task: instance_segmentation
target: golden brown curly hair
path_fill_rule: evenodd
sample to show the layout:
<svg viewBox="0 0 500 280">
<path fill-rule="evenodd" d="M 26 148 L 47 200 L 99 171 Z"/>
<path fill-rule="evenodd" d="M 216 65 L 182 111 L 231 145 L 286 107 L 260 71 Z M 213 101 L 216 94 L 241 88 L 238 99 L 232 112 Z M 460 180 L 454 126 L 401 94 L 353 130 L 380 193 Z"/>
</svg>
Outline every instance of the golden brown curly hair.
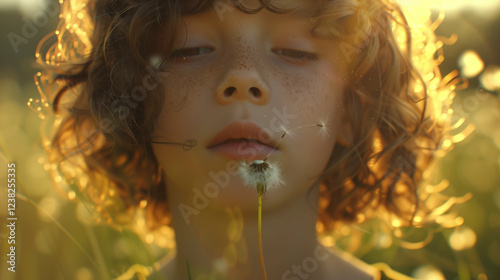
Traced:
<svg viewBox="0 0 500 280">
<path fill-rule="evenodd" d="M 169 76 L 161 72 L 167 62 L 163 58 L 153 68 L 150 61 L 158 55 L 168 58 L 173 49 L 172 44 L 177 35 L 174 31 L 184 15 L 209 11 L 221 4 L 230 5 L 246 13 L 255 13 L 264 8 L 276 13 L 291 12 L 274 6 L 271 1 L 259 0 L 261 6 L 256 9 L 247 8 L 239 1 L 201 0 L 195 1 L 165 0 L 89 0 L 88 2 L 68 1 L 61 5 L 61 21 L 56 31 L 40 43 L 37 56 L 46 69 L 42 76 L 49 83 L 44 89 L 55 113 L 54 130 L 46 147 L 56 176 L 94 204 L 107 221 L 114 224 L 130 223 L 131 212 L 146 208 L 148 226 L 169 225 L 169 209 L 164 176 L 151 148 L 153 126 L 163 104 L 163 94 L 156 85 L 161 82 L 168 86 Z M 408 18 L 394 0 L 317 0 L 312 35 L 338 41 L 340 51 L 339 62 L 347 66 L 345 77 L 344 110 L 352 130 L 348 145 L 336 145 L 327 167 L 318 180 L 321 186 L 319 220 L 323 228 L 331 228 L 335 222 L 362 221 L 381 209 L 407 224 L 424 222 L 430 210 L 425 205 L 425 190 L 418 187 L 425 177 L 424 173 L 437 153 L 450 145 L 442 145 L 446 140 L 450 104 L 453 97 L 453 84 L 441 77 L 438 67 L 440 43 L 434 35 L 428 15 Z"/>
</svg>

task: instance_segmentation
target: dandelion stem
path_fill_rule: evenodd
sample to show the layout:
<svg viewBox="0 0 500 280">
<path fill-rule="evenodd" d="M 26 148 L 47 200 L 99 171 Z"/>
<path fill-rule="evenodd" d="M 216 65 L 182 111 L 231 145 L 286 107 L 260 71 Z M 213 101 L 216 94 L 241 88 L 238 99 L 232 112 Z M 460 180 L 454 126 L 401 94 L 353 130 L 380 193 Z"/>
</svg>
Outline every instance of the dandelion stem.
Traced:
<svg viewBox="0 0 500 280">
<path fill-rule="evenodd" d="M 187 269 L 188 277 L 189 280 L 192 280 L 191 272 L 190 269 L 189 262 L 190 261 L 186 260 Z"/>
<path fill-rule="evenodd" d="M 257 185 L 258 191 L 258 235 L 259 251 L 260 263 L 262 275 L 263 280 L 267 280 L 266 270 L 265 268 L 263 255 L 262 236 L 262 199 L 264 192 L 259 190 L 263 190 L 264 188 L 265 187 L 260 184 Z"/>
</svg>

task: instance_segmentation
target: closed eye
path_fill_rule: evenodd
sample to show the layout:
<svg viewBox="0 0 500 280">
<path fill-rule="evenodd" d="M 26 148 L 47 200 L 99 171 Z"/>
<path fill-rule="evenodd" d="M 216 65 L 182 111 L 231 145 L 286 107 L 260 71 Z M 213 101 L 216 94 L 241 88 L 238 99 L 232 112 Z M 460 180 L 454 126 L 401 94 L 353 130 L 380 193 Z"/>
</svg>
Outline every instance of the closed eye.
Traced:
<svg viewBox="0 0 500 280">
<path fill-rule="evenodd" d="M 178 49 L 174 50 L 170 56 L 171 59 L 180 58 L 184 59 L 193 57 L 197 56 L 211 53 L 214 49 L 210 47 L 193 47 L 191 48 L 186 48 Z"/>
<path fill-rule="evenodd" d="M 272 51 L 276 54 L 281 56 L 285 56 L 285 57 L 300 61 L 304 61 L 308 60 L 310 61 L 314 61 L 318 60 L 318 56 L 316 54 L 308 52 L 290 49 L 273 49 Z"/>
</svg>

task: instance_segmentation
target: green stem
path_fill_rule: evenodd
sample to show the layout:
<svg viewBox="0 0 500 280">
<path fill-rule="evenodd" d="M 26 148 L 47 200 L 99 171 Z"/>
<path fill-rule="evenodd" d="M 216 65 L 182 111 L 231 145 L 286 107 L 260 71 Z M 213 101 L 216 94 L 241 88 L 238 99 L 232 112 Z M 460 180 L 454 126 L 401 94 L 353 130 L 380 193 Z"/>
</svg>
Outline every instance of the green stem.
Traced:
<svg viewBox="0 0 500 280">
<path fill-rule="evenodd" d="M 187 268 L 188 278 L 189 280 L 193 280 L 192 279 L 189 263 L 187 259 L 186 261 Z"/>
<path fill-rule="evenodd" d="M 262 202 L 263 192 L 259 190 L 258 197 L 258 237 L 259 249 L 260 263 L 263 280 L 267 280 L 266 270 L 265 268 L 263 255 L 262 236 Z M 263 187 L 258 185 L 258 189 L 263 189 Z"/>
</svg>

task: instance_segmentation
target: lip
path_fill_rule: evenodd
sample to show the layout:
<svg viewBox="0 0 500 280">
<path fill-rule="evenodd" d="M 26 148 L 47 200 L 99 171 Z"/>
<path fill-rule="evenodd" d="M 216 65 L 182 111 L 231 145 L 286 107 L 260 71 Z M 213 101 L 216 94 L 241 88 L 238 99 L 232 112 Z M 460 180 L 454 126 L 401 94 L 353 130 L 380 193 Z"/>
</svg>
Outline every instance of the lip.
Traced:
<svg viewBox="0 0 500 280">
<path fill-rule="evenodd" d="M 231 159 L 238 160 L 244 160 L 248 162 L 254 160 L 263 159 L 271 153 L 271 152 L 279 150 L 273 138 L 260 127 L 253 123 L 249 122 L 245 123 L 239 122 L 234 122 L 227 125 L 214 136 L 207 146 L 207 149 L 214 152 Z"/>
</svg>

